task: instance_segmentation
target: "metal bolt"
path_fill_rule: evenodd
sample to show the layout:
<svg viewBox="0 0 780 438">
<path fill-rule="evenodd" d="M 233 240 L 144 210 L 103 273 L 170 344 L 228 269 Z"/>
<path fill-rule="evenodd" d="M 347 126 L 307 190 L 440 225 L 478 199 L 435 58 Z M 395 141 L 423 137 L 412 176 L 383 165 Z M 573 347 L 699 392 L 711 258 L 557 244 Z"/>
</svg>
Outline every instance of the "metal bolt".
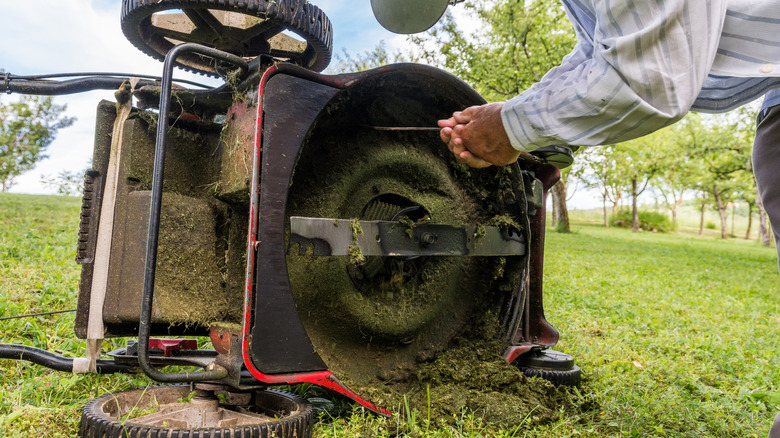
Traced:
<svg viewBox="0 0 780 438">
<path fill-rule="evenodd" d="M 425 232 L 421 237 L 421 243 L 426 247 L 436 242 L 436 236 L 430 233 Z"/>
</svg>

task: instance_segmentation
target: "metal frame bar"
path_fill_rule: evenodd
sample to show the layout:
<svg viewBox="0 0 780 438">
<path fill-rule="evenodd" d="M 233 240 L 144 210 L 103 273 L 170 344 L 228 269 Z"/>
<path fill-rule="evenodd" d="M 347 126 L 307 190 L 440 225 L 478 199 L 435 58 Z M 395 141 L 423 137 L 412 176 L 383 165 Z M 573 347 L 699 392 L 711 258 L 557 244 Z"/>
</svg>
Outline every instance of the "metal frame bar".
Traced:
<svg viewBox="0 0 780 438">
<path fill-rule="evenodd" d="M 156 267 L 164 171 L 164 161 L 169 123 L 168 114 L 170 107 L 173 70 L 177 57 L 188 52 L 203 55 L 235 65 L 245 74 L 248 70 L 248 64 L 243 58 L 209 47 L 193 43 L 185 43 L 172 48 L 165 57 L 162 79 L 153 171 L 151 200 L 145 262 L 144 283 L 139 324 L 139 334 L 138 359 L 139 365 L 146 375 L 155 380 L 162 382 L 179 382 L 183 381 L 194 382 L 222 379 L 228 375 L 228 371 L 214 362 L 206 371 L 169 373 L 159 371 L 151 364 L 149 354 L 149 342 L 151 326 L 151 318 Z"/>
</svg>

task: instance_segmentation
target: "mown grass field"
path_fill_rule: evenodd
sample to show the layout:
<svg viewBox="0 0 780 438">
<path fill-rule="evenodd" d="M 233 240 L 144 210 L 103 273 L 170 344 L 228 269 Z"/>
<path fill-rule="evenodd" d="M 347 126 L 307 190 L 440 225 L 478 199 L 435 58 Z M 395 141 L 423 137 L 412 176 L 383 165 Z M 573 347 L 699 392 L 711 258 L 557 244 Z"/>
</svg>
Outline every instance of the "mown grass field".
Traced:
<svg viewBox="0 0 780 438">
<path fill-rule="evenodd" d="M 775 250 L 736 238 L 725 242 L 712 238 L 632 232 L 575 222 L 573 234 L 547 234 L 545 315 L 562 332 L 558 348 L 576 357 L 584 377 L 582 386 L 571 394 L 577 407 L 563 410 L 557 421 L 541 426 L 504 430 L 498 425 L 484 425 L 477 414 L 463 413 L 450 428 L 434 430 L 426 425 L 424 412 L 416 414 L 416 424 L 401 417 L 385 421 L 358 409 L 334 418 L 322 418 L 315 431 L 315 437 L 388 436 L 461 437 L 496 436 L 560 437 L 571 436 L 606 437 L 764 437 L 780 405 L 780 285 Z M 79 270 L 73 261 L 80 201 L 75 198 L 0 194 L 0 317 L 33 312 L 75 308 Z M 80 409 L 88 400 L 111 391 L 150 383 L 141 376 L 68 375 L 25 363 L 0 360 L 0 437 L 76 437 Z M 83 354 L 83 345 L 72 333 L 73 314 L 0 321 L 0 342 L 26 344 L 74 356 Z"/>
</svg>

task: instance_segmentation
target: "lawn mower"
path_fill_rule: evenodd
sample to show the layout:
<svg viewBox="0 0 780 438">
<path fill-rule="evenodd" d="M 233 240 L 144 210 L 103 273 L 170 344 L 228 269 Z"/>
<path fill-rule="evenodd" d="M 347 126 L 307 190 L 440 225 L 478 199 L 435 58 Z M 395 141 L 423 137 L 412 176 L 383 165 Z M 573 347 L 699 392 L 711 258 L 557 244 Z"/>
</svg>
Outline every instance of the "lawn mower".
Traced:
<svg viewBox="0 0 780 438">
<path fill-rule="evenodd" d="M 304 0 L 123 0 L 121 23 L 125 36 L 143 52 L 164 62 L 161 78 L 98 74 L 70 79 L 6 74 L 0 92 L 54 95 L 97 89 L 116 89 L 116 101 L 98 103 L 93 161 L 85 176 L 77 253 L 81 272 L 74 334 L 87 342 L 87 356 L 73 359 L 26 346 L 1 344 L 0 358 L 26 360 L 64 372 L 141 373 L 169 385 L 108 394 L 89 402 L 82 413 L 82 437 L 291 437 L 310 436 L 313 410 L 308 401 L 270 387 L 310 383 L 347 397 L 383 416 L 391 413 L 349 388 L 354 384 L 410 369 L 442 351 L 474 321 L 486 321 L 505 347 L 496 353 L 528 373 L 561 384 L 578 384 L 579 372 L 571 357 L 552 350 L 559 333 L 544 318 L 542 284 L 546 193 L 573 156 L 567 148 L 553 147 L 522 155 L 514 165 L 471 170 L 456 162 L 440 139 L 435 122 L 462 108 L 486 102 L 474 89 L 445 71 L 421 64 L 395 64 L 357 73 L 322 75 L 332 56 L 332 25 L 322 10 Z M 224 86 L 204 88 L 172 80 L 174 67 L 224 79 Z M 100 355 L 103 338 L 132 337 L 124 348 Z M 211 348 L 200 348 L 197 337 L 209 336 Z"/>
</svg>

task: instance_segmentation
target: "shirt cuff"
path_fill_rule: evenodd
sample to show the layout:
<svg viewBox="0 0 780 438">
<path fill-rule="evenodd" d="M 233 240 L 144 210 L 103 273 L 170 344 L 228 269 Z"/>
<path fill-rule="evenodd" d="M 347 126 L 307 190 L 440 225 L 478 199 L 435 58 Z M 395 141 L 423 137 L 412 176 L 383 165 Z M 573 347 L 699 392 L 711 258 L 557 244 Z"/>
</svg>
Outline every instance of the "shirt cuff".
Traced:
<svg viewBox="0 0 780 438">
<path fill-rule="evenodd" d="M 506 102 L 502 108 L 501 114 L 503 125 L 511 144 L 513 148 L 521 152 L 529 152 L 542 147 L 558 143 L 560 142 L 551 141 L 542 136 L 527 117 L 522 109 L 522 102 L 524 96 L 520 95 Z"/>
</svg>

